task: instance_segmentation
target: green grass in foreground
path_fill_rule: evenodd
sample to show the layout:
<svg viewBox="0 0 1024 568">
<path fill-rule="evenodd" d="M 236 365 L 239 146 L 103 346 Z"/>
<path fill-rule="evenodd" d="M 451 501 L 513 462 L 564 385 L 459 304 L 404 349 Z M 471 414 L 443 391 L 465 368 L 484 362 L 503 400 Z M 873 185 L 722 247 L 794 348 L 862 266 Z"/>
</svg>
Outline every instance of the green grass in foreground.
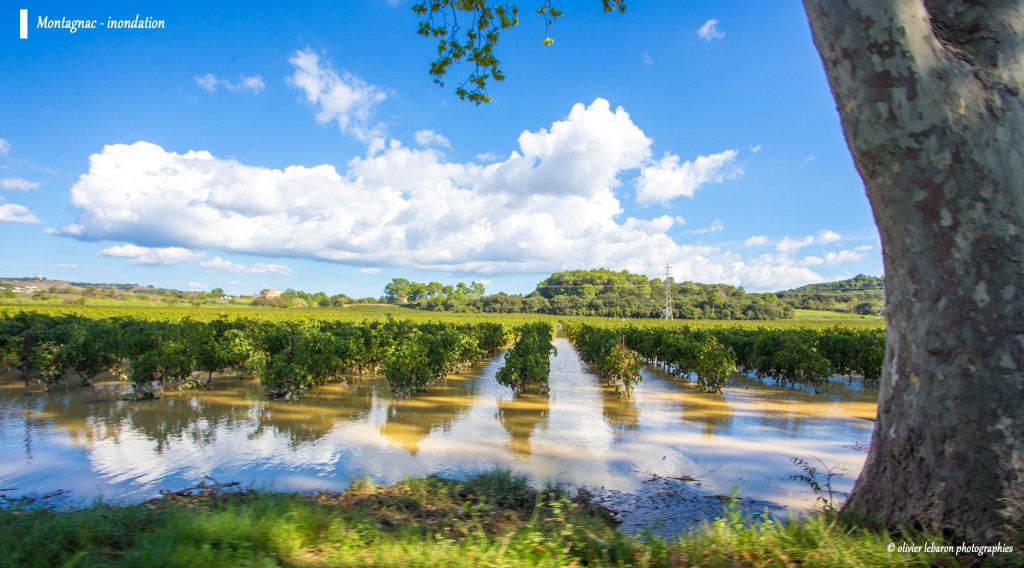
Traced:
<svg viewBox="0 0 1024 568">
<path fill-rule="evenodd" d="M 407 480 L 388 487 L 357 483 L 344 492 L 309 495 L 247 492 L 200 494 L 179 502 L 171 500 L 121 507 L 100 504 L 73 512 L 0 510 L 0 565 L 32 566 L 604 566 L 957 566 L 952 555 L 888 553 L 891 537 L 817 514 L 789 523 L 767 520 L 745 525 L 736 512 L 674 542 L 630 537 L 614 529 L 594 507 L 575 501 L 556 490 L 534 491 L 524 477 L 504 471 L 491 471 L 462 482 L 432 478 Z M 903 539 L 921 544 L 927 540 L 941 545 L 941 539 L 922 535 Z"/>
</svg>

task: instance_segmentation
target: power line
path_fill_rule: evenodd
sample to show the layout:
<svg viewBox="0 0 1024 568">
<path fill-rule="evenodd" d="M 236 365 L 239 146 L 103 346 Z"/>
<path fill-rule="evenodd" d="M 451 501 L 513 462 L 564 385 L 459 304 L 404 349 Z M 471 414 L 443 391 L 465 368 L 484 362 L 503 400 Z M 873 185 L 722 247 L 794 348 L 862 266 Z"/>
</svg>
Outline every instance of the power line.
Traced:
<svg viewBox="0 0 1024 568">
<path fill-rule="evenodd" d="M 669 320 L 673 320 L 673 315 L 671 303 L 671 293 L 672 277 L 670 271 L 670 266 L 668 262 L 666 262 L 665 271 L 665 296 L 664 319 Z"/>
<path fill-rule="evenodd" d="M 537 288 L 582 288 L 586 287 L 601 288 L 628 287 L 649 287 L 653 284 L 609 284 L 605 285 L 601 284 L 585 284 L 583 285 L 551 285 L 537 286 Z"/>
<path fill-rule="evenodd" d="M 846 295 L 863 292 L 885 292 L 885 288 L 872 288 L 868 289 L 831 290 L 817 292 L 815 291 L 783 291 L 775 292 L 776 295 L 781 296 L 788 296 L 807 295 L 811 296 L 818 295 Z"/>
<path fill-rule="evenodd" d="M 754 292 L 759 294 L 769 293 L 777 295 L 837 295 L 861 292 L 885 292 L 885 287 L 871 288 L 847 289 L 816 291 L 801 291 L 789 290 L 769 292 Z M 664 286 L 666 282 L 658 284 L 653 283 L 645 284 L 593 284 L 571 285 L 538 285 L 536 289 L 551 288 L 556 288 L 560 289 L 565 288 L 610 288 Z M 698 284 L 698 286 L 705 286 L 709 287 L 720 286 L 727 286 L 735 289 L 734 286 L 723 284 Z M 667 282 L 671 287 L 675 282 Z M 671 280 L 670 276 L 666 281 Z"/>
</svg>

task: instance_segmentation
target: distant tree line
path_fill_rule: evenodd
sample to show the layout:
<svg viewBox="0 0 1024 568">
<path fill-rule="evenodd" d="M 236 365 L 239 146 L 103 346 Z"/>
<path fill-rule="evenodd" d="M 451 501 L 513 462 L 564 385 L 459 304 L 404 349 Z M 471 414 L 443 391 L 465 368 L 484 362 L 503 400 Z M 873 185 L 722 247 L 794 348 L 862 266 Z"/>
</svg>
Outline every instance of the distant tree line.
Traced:
<svg viewBox="0 0 1024 568">
<path fill-rule="evenodd" d="M 323 291 L 312 293 L 292 289 L 288 289 L 279 295 L 271 297 L 267 295 L 266 291 L 252 300 L 252 305 L 259 307 L 300 308 L 310 308 L 319 307 L 323 308 L 340 307 L 356 303 L 374 303 L 384 301 L 379 298 L 368 298 L 354 299 L 344 294 L 337 294 L 329 296 Z"/>
<path fill-rule="evenodd" d="M 64 303 L 82 303 L 94 299 L 125 301 L 138 300 L 156 300 L 172 304 L 187 302 L 195 305 L 227 303 L 280 308 L 332 308 L 361 303 L 385 303 L 432 311 L 602 316 L 624 318 L 661 318 L 665 308 L 665 283 L 660 279 L 622 271 L 597 269 L 557 272 L 538 283 L 534 291 L 527 294 L 486 294 L 484 284 L 478 282 L 450 284 L 413 282 L 404 278 L 393 278 L 379 298 L 353 298 L 346 295 L 288 289 L 280 293 L 265 290 L 254 296 L 227 296 L 221 287 L 206 291 L 184 291 L 131 284 L 99 284 L 51 281 L 44 287 L 38 287 L 30 298 L 35 300 L 63 299 Z M 673 316 L 682 319 L 739 319 L 762 320 L 791 318 L 794 308 L 845 312 L 869 315 L 881 314 L 885 304 L 884 280 L 879 277 L 860 275 L 843 281 L 815 284 L 776 293 L 747 293 L 743 288 L 722 284 L 672 283 L 670 293 Z M 18 297 L 12 285 L 36 280 L 24 278 L 0 281 L 0 300 Z"/>
<path fill-rule="evenodd" d="M 635 318 L 660 318 L 665 312 L 665 283 L 659 278 L 651 279 L 644 275 L 604 269 L 557 272 L 540 282 L 534 291 L 526 295 L 499 293 L 486 296 L 483 284 L 475 283 L 444 286 L 438 283 L 423 284 L 396 277 L 385 288 L 385 298 L 390 303 L 423 309 L 493 313 L 532 313 L 558 315 L 575 315 Z M 684 319 L 748 319 L 759 320 L 792 318 L 794 307 L 783 302 L 774 294 L 747 293 L 743 288 L 720 284 L 683 283 L 670 285 L 670 297 L 674 317 Z"/>
<path fill-rule="evenodd" d="M 483 298 L 485 294 L 485 288 L 483 284 L 478 282 L 472 282 L 468 285 L 462 282 L 455 285 L 445 285 L 438 282 L 423 283 L 413 282 L 403 278 L 394 278 L 384 289 L 384 298 L 387 303 L 406 305 L 413 307 L 438 311 L 481 311 L 477 309 L 467 309 L 475 302 Z"/>
<path fill-rule="evenodd" d="M 0 301 L 21 298 L 39 301 L 61 300 L 67 304 L 84 304 L 96 300 L 125 302 L 156 301 L 172 305 L 187 303 L 195 306 L 229 304 L 282 308 L 333 308 L 359 303 L 383 303 L 385 298 L 353 298 L 343 294 L 328 295 L 324 292 L 308 292 L 292 289 L 279 293 L 264 289 L 259 295 L 245 296 L 228 295 L 222 288 L 217 287 L 208 291 L 196 290 L 186 291 L 133 284 L 111 284 L 57 281 L 32 278 L 7 278 L 0 280 Z"/>
</svg>

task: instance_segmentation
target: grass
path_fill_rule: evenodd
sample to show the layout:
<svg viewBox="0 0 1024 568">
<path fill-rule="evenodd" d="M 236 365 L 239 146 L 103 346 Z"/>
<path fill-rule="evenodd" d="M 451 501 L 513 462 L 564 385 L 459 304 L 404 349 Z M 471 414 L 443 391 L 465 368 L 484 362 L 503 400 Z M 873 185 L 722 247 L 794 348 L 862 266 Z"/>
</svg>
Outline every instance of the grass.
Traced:
<svg viewBox="0 0 1024 568">
<path fill-rule="evenodd" d="M 541 319 L 557 321 L 557 316 L 521 314 L 495 314 L 436 312 L 379 304 L 357 304 L 336 308 L 278 308 L 231 305 L 203 305 L 199 306 L 183 305 L 126 305 L 122 303 L 108 305 L 36 304 L 0 304 L 0 314 L 5 312 L 13 314 L 23 311 L 34 312 L 55 316 L 74 314 L 92 318 L 127 317 L 149 320 L 177 321 L 187 317 L 199 321 L 210 321 L 222 316 L 272 321 L 291 321 L 304 319 L 360 322 L 368 320 L 383 320 L 389 317 L 400 320 L 464 322 L 499 321 L 510 322 L 514 324 Z"/>
<path fill-rule="evenodd" d="M 874 315 L 864 315 L 845 312 L 805 309 L 794 309 L 794 318 L 797 320 L 825 320 L 845 323 L 851 321 L 883 322 L 885 318 Z"/>
<path fill-rule="evenodd" d="M 208 321 L 224 316 L 231 318 L 248 318 L 273 321 L 287 321 L 305 319 L 350 321 L 383 320 L 389 317 L 417 322 L 440 321 L 461 323 L 500 322 L 512 325 L 536 321 L 548 321 L 555 324 L 561 321 L 582 321 L 648 323 L 673 327 L 716 328 L 737 326 L 747 328 L 783 328 L 804 327 L 827 328 L 836 326 L 885 329 L 885 318 L 812 310 L 796 310 L 797 318 L 782 320 L 655 320 L 609 318 L 590 316 L 561 316 L 538 314 L 503 314 L 436 312 L 383 304 L 354 304 L 339 308 L 290 308 L 286 309 L 231 305 L 174 306 L 162 305 L 154 306 L 115 304 L 108 305 L 28 304 L 0 304 L 0 314 L 30 311 L 51 315 L 74 314 L 92 318 L 123 317 L 175 321 L 187 317 L 199 321 Z"/>
<path fill-rule="evenodd" d="M 767 518 L 752 524 L 732 508 L 726 516 L 672 542 L 628 536 L 615 529 L 600 510 L 555 489 L 533 490 L 524 477 L 499 469 L 460 482 L 432 477 L 411 479 L 385 487 L 362 480 L 341 493 L 287 494 L 240 491 L 207 492 L 131 506 L 115 507 L 101 504 L 75 511 L 33 510 L 1 510 L 0 520 L 0 566 L 532 566 L 957 566 L 960 560 L 948 554 L 888 552 L 888 545 L 901 542 L 833 515 L 820 514 L 785 523 Z M 923 534 L 902 537 L 909 542 L 942 544 L 940 537 Z"/>
<path fill-rule="evenodd" d="M 940 545 L 945 542 L 941 536 L 928 534 L 910 533 L 903 539 L 894 539 L 887 533 L 866 528 L 842 515 L 820 512 L 789 522 L 767 519 L 745 524 L 737 509 L 730 509 L 723 518 L 718 519 L 676 542 L 672 551 L 678 566 L 850 566 L 866 567 L 881 566 L 959 566 L 968 564 L 950 554 L 921 552 L 912 554 L 889 552 L 890 546 L 897 549 L 903 540 L 921 544 L 931 542 Z"/>
<path fill-rule="evenodd" d="M 130 566 L 475 566 L 488 564 L 522 566 L 565 566 L 573 561 L 632 565 L 633 543 L 559 491 L 539 492 L 530 488 L 523 477 L 501 470 L 482 474 L 463 482 L 432 477 L 411 479 L 386 487 L 360 482 L 343 492 L 310 495 L 245 492 L 229 492 L 202 499 L 177 499 L 116 508 L 101 504 L 77 511 L 0 511 L 0 565 L 26 566 L 95 565 Z"/>
</svg>

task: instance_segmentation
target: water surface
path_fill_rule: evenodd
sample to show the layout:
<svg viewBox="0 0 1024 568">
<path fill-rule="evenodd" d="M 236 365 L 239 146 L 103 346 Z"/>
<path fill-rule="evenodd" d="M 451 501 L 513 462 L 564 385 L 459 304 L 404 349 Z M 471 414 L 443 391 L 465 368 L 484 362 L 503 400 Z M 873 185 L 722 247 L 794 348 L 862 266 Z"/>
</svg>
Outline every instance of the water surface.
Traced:
<svg viewBox="0 0 1024 568">
<path fill-rule="evenodd" d="M 738 487 L 742 495 L 802 510 L 814 504 L 814 493 L 788 476 L 801 472 L 790 458 L 817 459 L 844 472 L 833 484 L 839 491 L 848 491 L 862 466 L 875 415 L 877 391 L 835 380 L 820 394 L 768 384 L 736 374 L 722 395 L 699 393 L 688 382 L 648 368 L 633 395 L 625 398 L 605 388 L 564 338 L 554 340 L 559 354 L 552 359 L 549 395 L 530 393 L 517 399 L 493 378 L 503 362 L 501 356 L 447 379 L 425 393 L 406 399 L 391 399 L 381 376 L 356 377 L 312 391 L 296 401 L 265 401 L 256 380 L 216 377 L 209 391 L 168 391 L 157 401 L 125 401 L 125 385 L 109 381 L 92 388 L 67 387 L 24 395 L 23 384 L 9 379 L 0 386 L 0 488 L 8 495 L 68 490 L 76 501 L 137 502 L 158 495 L 159 490 L 194 486 L 205 476 L 275 490 L 344 489 L 354 480 L 368 477 L 375 482 L 391 483 L 412 475 L 461 476 L 499 466 L 530 474 L 537 483 L 554 482 L 631 491 L 651 475 L 694 478 L 702 489 L 723 495 Z"/>
</svg>

